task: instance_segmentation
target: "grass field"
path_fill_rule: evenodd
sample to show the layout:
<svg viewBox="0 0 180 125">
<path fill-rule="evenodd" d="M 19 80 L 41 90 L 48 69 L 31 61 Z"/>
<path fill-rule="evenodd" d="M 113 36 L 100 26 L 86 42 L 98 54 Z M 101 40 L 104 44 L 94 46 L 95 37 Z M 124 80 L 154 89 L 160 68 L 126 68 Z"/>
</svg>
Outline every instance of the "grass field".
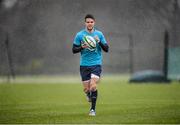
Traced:
<svg viewBox="0 0 180 125">
<path fill-rule="evenodd" d="M 171 124 L 172 123 L 180 123 L 180 83 L 176 82 L 169 84 L 128 84 L 127 79 L 123 79 L 118 77 L 105 77 L 98 86 L 99 90 L 99 93 L 97 105 L 97 115 L 93 117 L 88 116 L 89 104 L 86 100 L 84 93 L 82 91 L 82 86 L 76 78 L 74 81 L 74 83 L 72 77 L 69 82 L 65 80 L 61 80 L 51 83 L 46 82 L 43 84 L 38 84 L 32 81 L 25 84 L 26 83 L 16 81 L 15 83 L 9 83 L 11 84 L 0 82 L 0 123 L 10 123 L 8 124 L 14 123 L 21 124 L 25 123 L 42 124 L 48 123 L 55 124 L 69 124 L 73 123 L 80 124 L 78 123 L 89 124 L 103 124 L 136 123 L 140 124 L 153 123 Z"/>
</svg>

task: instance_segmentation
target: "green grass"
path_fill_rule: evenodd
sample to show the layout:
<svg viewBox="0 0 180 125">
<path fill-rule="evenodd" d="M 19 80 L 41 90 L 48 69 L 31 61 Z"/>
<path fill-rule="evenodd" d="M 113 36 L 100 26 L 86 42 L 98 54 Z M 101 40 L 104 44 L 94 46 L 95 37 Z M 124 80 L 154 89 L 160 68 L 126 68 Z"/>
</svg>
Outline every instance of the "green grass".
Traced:
<svg viewBox="0 0 180 125">
<path fill-rule="evenodd" d="M 131 123 L 144 123 L 142 124 L 151 123 L 180 123 L 180 84 L 175 82 L 168 84 L 130 84 L 125 80 L 121 80 L 117 77 L 105 77 L 98 86 L 99 90 L 99 95 L 97 105 L 97 115 L 93 117 L 88 116 L 88 113 L 90 105 L 86 100 L 84 93 L 82 91 L 82 85 L 76 81 L 75 82 L 65 83 L 48 83 L 42 84 L 30 83 L 26 84 L 22 83 L 10 83 L 12 84 L 4 83 L 0 83 L 0 124 L 7 123 L 16 123 L 20 124 L 25 123 L 32 123 L 36 124 L 40 123 L 42 124 L 49 123 L 53 124 L 56 123 L 71 124 L 69 123 L 98 124 L 108 124 Z"/>
</svg>

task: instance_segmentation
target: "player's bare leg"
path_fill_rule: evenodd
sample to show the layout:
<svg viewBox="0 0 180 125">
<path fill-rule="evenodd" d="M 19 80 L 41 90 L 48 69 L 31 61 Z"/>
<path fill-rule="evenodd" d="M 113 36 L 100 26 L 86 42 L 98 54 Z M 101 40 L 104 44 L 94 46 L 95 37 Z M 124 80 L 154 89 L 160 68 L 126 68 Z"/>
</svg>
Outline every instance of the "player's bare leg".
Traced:
<svg viewBox="0 0 180 125">
<path fill-rule="evenodd" d="M 91 98 L 90 87 L 90 80 L 86 80 L 88 81 L 83 81 L 84 92 L 86 93 L 87 98 L 88 102 L 91 102 Z"/>
</svg>

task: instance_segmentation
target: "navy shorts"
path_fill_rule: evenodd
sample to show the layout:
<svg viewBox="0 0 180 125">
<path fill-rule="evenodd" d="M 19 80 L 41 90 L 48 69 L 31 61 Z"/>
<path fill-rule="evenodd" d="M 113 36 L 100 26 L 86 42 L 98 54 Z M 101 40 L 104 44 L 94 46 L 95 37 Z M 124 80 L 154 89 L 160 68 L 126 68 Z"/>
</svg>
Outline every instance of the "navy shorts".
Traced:
<svg viewBox="0 0 180 125">
<path fill-rule="evenodd" d="M 81 74 L 82 81 L 86 81 L 91 79 L 92 76 L 96 76 L 100 77 L 102 69 L 101 70 L 101 65 L 95 65 L 93 66 L 80 66 L 80 76 Z"/>
</svg>

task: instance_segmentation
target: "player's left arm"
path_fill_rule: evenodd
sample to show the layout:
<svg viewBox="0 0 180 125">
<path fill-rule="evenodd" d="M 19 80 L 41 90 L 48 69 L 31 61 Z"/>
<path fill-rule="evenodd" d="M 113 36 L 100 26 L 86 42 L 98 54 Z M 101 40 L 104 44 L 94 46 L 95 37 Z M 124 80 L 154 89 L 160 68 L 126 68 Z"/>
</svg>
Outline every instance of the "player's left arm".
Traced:
<svg viewBox="0 0 180 125">
<path fill-rule="evenodd" d="M 109 50 L 109 45 L 107 43 L 105 38 L 103 34 L 101 34 L 100 38 L 97 36 L 95 36 L 95 39 L 99 45 L 100 45 L 103 50 L 103 51 L 108 52 Z"/>
<path fill-rule="evenodd" d="M 99 44 L 103 50 L 103 51 L 108 52 L 109 51 L 109 47 L 107 43 L 103 44 L 102 42 L 99 42 Z"/>
</svg>

